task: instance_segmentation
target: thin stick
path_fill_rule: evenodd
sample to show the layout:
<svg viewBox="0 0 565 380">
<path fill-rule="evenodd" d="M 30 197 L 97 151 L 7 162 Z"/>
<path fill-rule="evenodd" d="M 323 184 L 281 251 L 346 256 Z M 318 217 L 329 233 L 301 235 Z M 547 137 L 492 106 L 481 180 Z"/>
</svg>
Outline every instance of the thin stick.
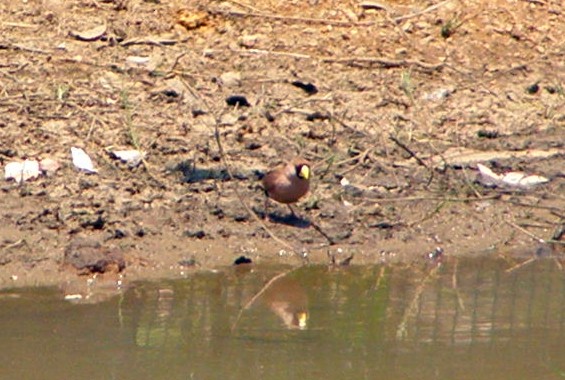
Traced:
<svg viewBox="0 0 565 380">
<path fill-rule="evenodd" d="M 404 150 L 412 157 L 422 166 L 423 166 L 429 171 L 430 175 L 430 176 L 426 184 L 426 188 L 430 185 L 433 180 L 434 176 L 434 170 L 430 169 L 428 165 L 411 150 L 408 146 L 401 142 L 395 137 L 391 135 L 389 135 L 389 139 L 396 143 L 398 146 Z"/>
<path fill-rule="evenodd" d="M 258 13 L 262 11 L 248 4 L 243 3 L 235 0 L 227 0 L 230 2 L 239 6 L 243 8 L 246 8 Z"/>
<path fill-rule="evenodd" d="M 302 59 L 310 59 L 314 58 L 311 55 L 296 53 L 282 51 L 278 51 L 258 49 L 230 49 L 232 52 L 244 55 L 247 54 L 266 55 L 283 56 Z"/>
<path fill-rule="evenodd" d="M 512 227 L 529 236 L 535 240 L 539 243 L 545 244 L 548 242 L 547 241 L 530 232 L 522 227 L 510 221 L 506 220 L 504 220 L 504 222 Z"/>
<path fill-rule="evenodd" d="M 492 195 L 492 196 L 480 198 L 481 199 L 473 198 L 461 198 L 439 197 L 429 197 L 425 196 L 419 197 L 410 197 L 388 198 L 379 198 L 373 199 L 367 198 L 363 198 L 364 201 L 381 203 L 394 202 L 400 202 L 423 201 L 435 201 L 458 202 L 477 202 L 487 200 L 497 200 L 499 197 L 499 195 Z"/>
<path fill-rule="evenodd" d="M 4 43 L 0 43 L 0 49 L 4 49 L 21 50 L 23 51 L 41 54 L 47 55 L 52 53 L 51 52 L 44 50 L 28 47 L 22 45 L 16 44 Z"/>
<path fill-rule="evenodd" d="M 336 243 L 331 237 L 324 232 L 318 224 L 313 221 L 310 221 L 311 226 L 317 231 L 327 240 L 330 245 L 335 245 Z"/>
<path fill-rule="evenodd" d="M 362 63 L 374 64 L 378 64 L 386 68 L 394 68 L 410 66 L 417 66 L 430 71 L 438 70 L 445 66 L 445 63 L 434 64 L 425 62 L 418 60 L 392 60 L 380 57 L 372 57 L 368 56 L 362 57 L 323 57 L 291 52 L 266 50 L 260 49 L 229 49 L 229 51 L 237 54 L 246 55 L 254 54 L 259 55 L 282 56 L 290 57 L 300 59 L 316 59 L 324 63 L 338 63 L 350 65 Z M 211 50 L 207 52 L 224 52 L 215 48 Z"/>
<path fill-rule="evenodd" d="M 342 20 L 321 19 L 291 16 L 285 16 L 274 14 L 268 14 L 251 12 L 233 11 L 210 10 L 210 14 L 219 14 L 225 16 L 245 17 L 256 18 L 260 18 L 283 21 L 287 21 L 308 23 L 347 27 L 356 26 L 372 26 L 378 23 L 371 21 L 367 22 L 354 22 Z"/>
<path fill-rule="evenodd" d="M 40 27 L 41 26 L 37 24 L 33 24 L 14 22 L 2 22 L 2 25 L 5 26 L 12 27 L 29 28 L 36 29 Z"/>
<path fill-rule="evenodd" d="M 503 221 L 508 224 L 512 227 L 517 229 L 521 232 L 529 236 L 535 240 L 542 244 L 550 244 L 561 245 L 565 245 L 565 241 L 563 241 L 555 239 L 544 239 L 532 233 L 520 226 L 512 222 L 505 220 Z"/>
<path fill-rule="evenodd" d="M 444 1 L 439 3 L 431 6 L 421 11 L 413 13 L 408 15 L 402 16 L 397 17 L 393 19 L 396 22 L 398 22 L 423 15 L 423 14 L 431 12 L 443 6 L 452 0 L 446 0 Z"/>
<path fill-rule="evenodd" d="M 367 157 L 371 150 L 375 149 L 378 144 L 375 144 L 370 147 L 356 156 L 349 159 L 343 160 L 339 162 L 334 164 L 336 166 L 340 166 L 351 161 L 357 160 L 358 162 L 352 167 L 346 169 L 338 174 L 342 176 L 352 171 L 362 164 Z"/>
<path fill-rule="evenodd" d="M 418 157 L 416 153 L 411 150 L 408 146 L 401 142 L 395 137 L 391 135 L 389 135 L 389 139 L 396 143 L 399 147 L 405 151 L 421 165 L 428 169 L 429 169 L 429 167 L 422 159 Z"/>
<path fill-rule="evenodd" d="M 415 65 L 425 69 L 433 71 L 442 68 L 444 65 L 444 63 L 436 64 L 432 64 L 424 62 L 417 60 L 392 60 L 380 57 L 344 57 L 340 58 L 321 58 L 321 61 L 327 63 L 338 63 L 349 64 L 362 63 L 377 64 L 381 65 L 386 68 L 393 68 L 409 66 Z"/>
<path fill-rule="evenodd" d="M 181 58 L 182 59 L 186 54 L 186 52 L 183 52 L 176 57 L 174 62 L 169 72 L 174 72 Z"/>
</svg>

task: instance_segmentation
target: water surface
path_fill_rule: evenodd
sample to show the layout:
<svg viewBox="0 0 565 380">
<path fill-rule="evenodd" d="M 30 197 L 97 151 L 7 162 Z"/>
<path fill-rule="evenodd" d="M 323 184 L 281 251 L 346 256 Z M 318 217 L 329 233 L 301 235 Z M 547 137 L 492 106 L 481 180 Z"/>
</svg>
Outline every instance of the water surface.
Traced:
<svg viewBox="0 0 565 380">
<path fill-rule="evenodd" d="M 565 379 L 565 275 L 554 260 L 541 260 L 509 272 L 510 264 L 500 259 L 446 259 L 441 266 L 430 264 L 342 268 L 338 270 L 320 266 L 299 268 L 264 286 L 285 269 L 261 268 L 246 270 L 231 268 L 215 273 L 201 273 L 184 280 L 134 284 L 117 296 L 95 304 L 74 304 L 64 300 L 59 289 L 14 290 L 0 293 L 0 379 L 425 379 Z"/>
</svg>

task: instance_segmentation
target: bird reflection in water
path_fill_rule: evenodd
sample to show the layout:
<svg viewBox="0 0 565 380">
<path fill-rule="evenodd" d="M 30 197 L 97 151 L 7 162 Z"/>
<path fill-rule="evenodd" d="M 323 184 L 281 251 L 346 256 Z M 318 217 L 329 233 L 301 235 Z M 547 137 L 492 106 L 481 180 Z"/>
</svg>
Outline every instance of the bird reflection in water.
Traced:
<svg viewBox="0 0 565 380">
<path fill-rule="evenodd" d="M 275 315 L 281 319 L 285 326 L 289 329 L 300 329 L 302 330 L 307 328 L 308 314 L 308 300 L 307 295 L 303 287 L 294 279 L 285 276 L 271 283 L 262 294 L 259 300 L 260 304 L 269 308 Z"/>
</svg>

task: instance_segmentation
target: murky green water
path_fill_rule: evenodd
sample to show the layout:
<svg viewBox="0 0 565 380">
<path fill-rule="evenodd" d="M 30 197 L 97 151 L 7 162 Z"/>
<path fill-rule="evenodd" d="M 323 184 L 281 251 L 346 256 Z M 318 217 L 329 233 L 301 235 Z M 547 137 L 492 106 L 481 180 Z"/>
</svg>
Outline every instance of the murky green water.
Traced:
<svg viewBox="0 0 565 380">
<path fill-rule="evenodd" d="M 539 261 L 507 273 L 510 263 L 484 259 L 447 260 L 441 267 L 404 265 L 330 270 L 326 267 L 303 267 L 279 278 L 249 304 L 269 280 L 282 270 L 256 268 L 252 271 L 229 269 L 219 273 L 198 274 L 186 280 L 134 285 L 118 296 L 96 304 L 74 304 L 63 300 L 58 289 L 0 292 L 0 379 L 447 379 L 565 379 L 565 274 L 552 259 Z"/>
</svg>

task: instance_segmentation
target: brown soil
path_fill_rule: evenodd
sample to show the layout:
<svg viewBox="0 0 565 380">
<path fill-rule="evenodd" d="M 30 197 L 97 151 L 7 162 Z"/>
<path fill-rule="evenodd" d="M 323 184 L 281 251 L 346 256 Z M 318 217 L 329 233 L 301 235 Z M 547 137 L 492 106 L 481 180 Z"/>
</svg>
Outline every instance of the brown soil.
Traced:
<svg viewBox="0 0 565 380">
<path fill-rule="evenodd" d="M 146 0 L 31 0 L 0 3 L 0 165 L 23 159 L 54 158 L 64 165 L 57 173 L 18 185 L 11 180 L 1 183 L 0 236 L 0 287 L 52 283 L 77 275 L 62 264 L 66 248 L 73 239 L 88 237 L 124 254 L 128 278 L 179 275 L 190 267 L 207 268 L 229 265 L 241 254 L 260 262 L 301 263 L 294 253 L 273 239 L 247 211 L 241 199 L 261 216 L 264 200 L 256 174 L 299 154 L 316 163 L 312 194 L 295 208 L 304 220 L 286 219 L 287 209 L 276 204 L 268 228 L 287 244 L 307 250 L 312 262 L 328 262 L 327 252 L 338 254 L 338 261 L 355 253 L 354 263 L 374 263 L 388 260 L 421 258 L 440 246 L 446 255 L 470 254 L 490 249 L 513 255 L 517 252 L 532 254 L 533 235 L 549 240 L 565 219 L 565 4 L 560 0 L 380 1 L 386 8 L 364 9 L 356 1 L 255 1 L 251 7 L 239 1 L 214 2 Z M 546 176 L 551 182 L 528 190 L 488 188 L 475 183 L 478 161 L 498 172 L 519 171 Z M 70 159 L 71 146 L 81 147 L 92 157 L 99 172 L 93 175 L 77 172 Z M 108 150 L 139 149 L 148 153 L 144 163 L 133 169 L 109 157 Z M 95 33 L 90 42 L 79 40 L 84 32 L 106 23 L 105 34 Z M 251 106 L 227 106 L 227 96 L 244 95 Z M 307 221 L 313 221 L 338 243 L 332 246 Z M 296 81 L 316 85 L 317 94 L 291 84 Z M 224 150 L 223 155 L 214 137 L 217 130 Z M 227 172 L 224 159 L 230 162 L 232 176 Z M 149 57 L 147 63 L 134 57 Z"/>
</svg>

